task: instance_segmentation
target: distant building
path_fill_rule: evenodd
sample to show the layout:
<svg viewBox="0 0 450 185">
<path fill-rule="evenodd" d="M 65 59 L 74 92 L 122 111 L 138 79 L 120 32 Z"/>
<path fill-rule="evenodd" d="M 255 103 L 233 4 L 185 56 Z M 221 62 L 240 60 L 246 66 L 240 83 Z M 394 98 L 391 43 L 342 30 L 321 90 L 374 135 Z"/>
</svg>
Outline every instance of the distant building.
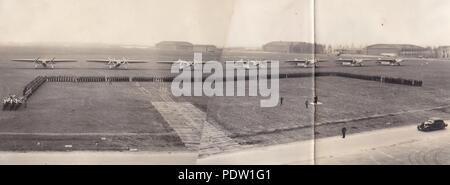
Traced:
<svg viewBox="0 0 450 185">
<path fill-rule="evenodd" d="M 441 46 L 437 48 L 436 51 L 436 57 L 439 58 L 450 58 L 450 46 Z"/>
<path fill-rule="evenodd" d="M 195 45 L 194 44 L 193 49 L 195 52 L 212 53 L 219 53 L 220 51 L 221 50 L 216 47 L 217 46 L 211 45 Z"/>
<path fill-rule="evenodd" d="M 364 54 L 364 53 L 363 49 L 336 49 L 335 52 L 341 54 Z"/>
<path fill-rule="evenodd" d="M 156 48 L 164 50 L 177 50 L 192 51 L 193 49 L 193 44 L 189 43 L 190 42 L 178 41 L 163 41 L 161 42 L 160 42 L 155 45 L 156 47 Z"/>
<path fill-rule="evenodd" d="M 319 53 L 324 53 L 325 51 L 325 47 L 324 45 L 308 43 L 306 42 L 294 42 L 278 41 L 274 41 L 263 45 L 263 50 L 266 51 L 270 52 L 291 53 L 314 53 L 312 52 Z"/>
<path fill-rule="evenodd" d="M 406 57 L 419 57 L 417 58 L 426 57 L 432 57 L 434 56 L 433 51 L 431 48 L 426 48 L 414 45 L 406 44 L 377 44 L 373 45 L 367 46 L 366 50 L 368 55 L 392 55 Z"/>
</svg>

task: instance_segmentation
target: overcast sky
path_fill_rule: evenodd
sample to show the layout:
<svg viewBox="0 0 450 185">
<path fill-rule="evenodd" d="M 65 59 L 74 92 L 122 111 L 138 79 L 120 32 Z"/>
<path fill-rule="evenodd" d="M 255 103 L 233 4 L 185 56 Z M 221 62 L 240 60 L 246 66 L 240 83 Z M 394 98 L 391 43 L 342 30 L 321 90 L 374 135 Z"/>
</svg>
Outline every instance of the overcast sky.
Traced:
<svg viewBox="0 0 450 185">
<path fill-rule="evenodd" d="M 261 45 L 271 41 L 300 41 L 313 42 L 314 5 L 313 0 L 236 0 L 234 6 L 234 10 L 228 35 L 227 45 L 261 46 Z"/>
<path fill-rule="evenodd" d="M 178 40 L 201 44 L 214 44 L 220 46 L 238 46 L 257 47 L 267 42 L 280 40 L 289 41 L 303 41 L 312 42 L 315 34 L 316 42 L 335 45 L 341 44 L 408 43 L 423 45 L 441 45 L 450 44 L 450 9 L 450 1 L 446 0 L 316 0 L 314 9 L 314 0 L 32 0 L 0 0 L 0 43 L 102 43 L 151 45 L 163 40 Z M 314 33 L 313 19 L 316 23 Z"/>
<path fill-rule="evenodd" d="M 439 45 L 450 45 L 450 0 L 316 0 L 316 10 L 315 15 L 316 21 L 316 41 L 319 42 L 333 44 L 353 44 L 357 45 L 362 44 L 389 43 L 408 43 L 428 46 Z"/>
<path fill-rule="evenodd" d="M 162 40 L 172 40 L 189 41 L 197 43 L 205 43 L 224 44 L 225 36 L 228 31 L 229 22 L 233 8 L 233 1 L 213 0 L 31 0 L 0 0 L 0 42 L 69 42 L 118 43 L 151 45 Z"/>
</svg>

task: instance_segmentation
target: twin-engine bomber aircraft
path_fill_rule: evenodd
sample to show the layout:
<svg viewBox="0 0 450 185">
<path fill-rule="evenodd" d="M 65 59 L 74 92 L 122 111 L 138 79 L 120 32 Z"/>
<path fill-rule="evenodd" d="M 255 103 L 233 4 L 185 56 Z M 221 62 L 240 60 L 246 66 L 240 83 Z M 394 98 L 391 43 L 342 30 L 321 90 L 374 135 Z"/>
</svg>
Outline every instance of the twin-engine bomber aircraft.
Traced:
<svg viewBox="0 0 450 185">
<path fill-rule="evenodd" d="M 385 58 L 381 57 L 376 59 L 366 58 L 348 58 L 346 59 L 340 58 L 335 61 L 342 63 L 341 64 L 344 66 L 362 66 L 364 61 L 375 61 L 379 64 L 381 65 L 400 66 L 404 59 L 400 58 Z"/>
<path fill-rule="evenodd" d="M 304 59 L 298 59 L 283 61 L 289 63 L 293 63 L 297 66 L 300 66 L 305 68 L 310 67 L 318 67 L 318 63 L 327 61 L 329 61 L 325 59 L 309 58 L 311 59 L 306 58 Z"/>
<path fill-rule="evenodd" d="M 377 60 L 377 63 L 381 65 L 387 65 L 396 66 L 394 65 L 400 66 L 401 64 L 402 61 L 403 63 L 404 59 L 398 58 L 384 58 L 386 59 L 381 58 Z"/>
<path fill-rule="evenodd" d="M 354 55 L 344 56 L 344 54 L 338 54 L 339 58 L 335 61 L 340 63 L 344 66 L 362 66 L 364 61 L 374 61 L 380 65 L 400 66 L 403 61 L 406 59 L 398 57 L 397 55 L 391 54 L 370 55 Z"/>
<path fill-rule="evenodd" d="M 147 63 L 147 61 L 139 60 L 129 60 L 124 57 L 121 59 L 112 58 L 104 59 L 89 59 L 85 61 L 89 62 L 93 62 L 104 63 L 109 66 L 109 69 L 115 69 L 123 65 L 124 67 L 125 65 L 125 69 L 128 69 L 127 65 L 130 63 Z"/>
<path fill-rule="evenodd" d="M 54 68 L 54 64 L 58 62 L 77 62 L 77 60 L 71 59 L 57 59 L 53 58 L 49 59 L 44 59 L 39 57 L 35 59 L 14 59 L 11 61 L 24 62 L 32 62 L 35 64 L 35 68 L 36 68 L 40 65 L 45 68 L 47 68 L 51 67 L 52 69 Z"/>
<path fill-rule="evenodd" d="M 358 66 L 362 66 L 364 61 L 368 60 L 369 59 L 357 58 L 352 58 L 346 59 L 340 58 L 335 61 L 342 63 L 341 64 L 341 65 L 346 66 L 353 66 L 351 67 Z"/>
<path fill-rule="evenodd" d="M 267 68 L 268 64 L 272 62 L 273 61 L 265 60 L 245 60 L 241 59 L 237 61 L 225 61 L 226 63 L 230 63 L 234 65 L 235 68 L 254 69 L 263 68 Z"/>
<path fill-rule="evenodd" d="M 196 65 L 203 65 L 204 63 L 204 62 L 200 60 L 188 61 L 179 59 L 176 61 L 160 61 L 157 63 L 164 64 L 177 65 L 180 70 L 183 69 L 194 69 L 192 68 Z"/>
</svg>

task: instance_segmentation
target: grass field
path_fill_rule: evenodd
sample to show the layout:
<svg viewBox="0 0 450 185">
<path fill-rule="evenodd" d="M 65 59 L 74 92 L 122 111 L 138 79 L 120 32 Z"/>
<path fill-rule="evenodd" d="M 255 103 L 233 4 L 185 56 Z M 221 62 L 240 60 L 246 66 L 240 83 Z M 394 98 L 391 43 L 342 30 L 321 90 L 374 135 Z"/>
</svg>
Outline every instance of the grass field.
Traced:
<svg viewBox="0 0 450 185">
<path fill-rule="evenodd" d="M 18 111 L 1 113 L 2 119 L 0 126 L 0 137 L 4 137 L 0 148 L 5 149 L 16 143 L 12 150 L 26 150 L 27 147 L 19 146 L 22 140 L 24 145 L 35 145 L 38 141 L 41 146 L 45 143 L 47 147 L 40 148 L 47 150 L 67 149 L 62 147 L 64 143 L 73 146 L 68 150 L 122 150 L 130 148 L 136 148 L 142 150 L 154 150 L 160 148 L 167 150 L 179 150 L 184 147 L 176 134 L 165 122 L 161 116 L 151 105 L 145 96 L 139 94 L 138 90 L 129 83 L 102 84 L 90 83 L 45 83 L 30 99 L 27 107 Z M 41 149 L 35 146 L 30 149 Z M 10 142 L 7 138 L 16 140 Z"/>
<path fill-rule="evenodd" d="M 220 97 L 210 98 L 208 105 L 208 118 L 213 119 L 222 127 L 226 130 L 231 133 L 231 137 L 242 140 L 252 140 L 253 143 L 263 143 L 282 142 L 283 138 L 274 139 L 275 135 L 271 139 L 258 137 L 262 135 L 279 134 L 294 129 L 302 127 L 309 127 L 309 131 L 313 123 L 313 107 L 306 108 L 304 102 L 308 99 L 311 103 L 312 91 L 312 78 L 300 78 L 298 79 L 285 79 L 280 81 L 280 96 L 283 97 L 283 104 L 273 107 L 260 107 L 260 99 L 267 99 L 263 97 L 252 97 L 248 96 L 240 97 Z M 286 140 L 294 140 L 298 137 L 311 138 L 311 135 L 298 134 L 298 136 L 293 138 L 286 135 Z"/>
<path fill-rule="evenodd" d="M 316 70 L 322 72 L 329 71 L 408 78 L 423 81 L 423 87 L 413 87 L 337 77 L 295 78 L 280 80 L 280 93 L 283 98 L 283 104 L 275 107 L 261 109 L 259 101 L 265 97 L 171 97 L 176 102 L 190 102 L 201 110 L 207 113 L 207 120 L 241 145 L 270 145 L 314 138 L 313 133 L 318 137 L 334 136 L 340 134 L 340 128 L 347 127 L 350 133 L 417 123 L 429 117 L 438 117 L 449 118 L 450 102 L 449 61 L 406 61 L 403 66 L 380 66 L 370 62 L 361 67 L 341 67 L 332 62 L 323 62 Z M 5 142 L 0 143 L 0 150 L 126 150 L 133 148 L 149 151 L 169 151 L 185 149 L 179 137 L 152 105 L 151 101 L 162 101 L 156 97 L 149 97 L 143 94 L 134 83 L 65 83 L 53 82 L 44 84 L 31 98 L 26 109 L 20 109 L 16 112 L 4 111 L 0 112 L 0 139 Z M 116 52 L 107 51 L 95 52 L 79 51 L 68 55 L 66 50 L 53 55 L 51 51 L 6 52 L 4 49 L 0 58 L 0 96 L 5 96 L 11 93 L 20 94 L 24 85 L 39 75 L 58 76 L 170 76 L 169 66 L 152 63 L 140 65 L 130 65 L 128 70 L 108 70 L 106 65 L 83 62 L 88 58 L 123 57 L 121 55 L 134 59 L 174 59 L 188 57 L 189 53 L 175 55 L 171 53 L 156 54 L 151 52 L 120 50 Z M 31 58 L 42 55 L 49 55 L 58 57 L 80 59 L 78 63 L 57 64 L 55 70 L 35 69 L 32 64 L 10 62 L 11 58 Z M 303 72 L 312 72 L 311 68 L 300 68 L 281 63 L 280 73 Z M 140 85 L 157 93 L 159 88 L 170 88 L 170 84 L 141 83 Z M 312 105 L 305 107 L 305 100 L 312 102 L 314 90 L 322 104 L 316 106 L 315 113 Z M 256 56 L 264 58 L 273 57 L 279 59 L 291 57 L 265 53 Z M 247 53 L 226 54 L 221 58 L 255 55 Z M 69 149 L 64 145 L 72 145 Z"/>
</svg>

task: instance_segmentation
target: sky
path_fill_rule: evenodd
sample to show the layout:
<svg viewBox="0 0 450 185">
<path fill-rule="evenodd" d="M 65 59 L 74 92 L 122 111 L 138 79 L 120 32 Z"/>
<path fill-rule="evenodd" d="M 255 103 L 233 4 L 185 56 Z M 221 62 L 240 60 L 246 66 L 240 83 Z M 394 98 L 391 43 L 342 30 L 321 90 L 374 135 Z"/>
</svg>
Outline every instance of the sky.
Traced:
<svg viewBox="0 0 450 185">
<path fill-rule="evenodd" d="M 450 45 L 450 37 L 446 37 L 450 31 L 450 1 L 446 0 L 259 0 L 31 0 L 0 0 L 0 43 L 91 43 L 151 45 L 164 40 L 188 41 L 197 44 L 212 44 L 222 47 L 258 47 L 270 41 L 301 41 L 337 45 L 365 45 L 379 43 L 408 43 L 422 45 Z"/>
<path fill-rule="evenodd" d="M 314 5 L 313 0 L 237 0 L 234 5 L 234 10 L 230 24 L 230 31 L 228 32 L 227 43 L 226 45 L 235 45 L 260 46 L 271 41 L 298 41 L 313 42 L 314 36 Z"/>
<path fill-rule="evenodd" d="M 337 45 L 365 45 L 382 43 L 415 44 L 425 46 L 450 45 L 450 1 L 446 0 L 316 0 L 315 7 L 315 28 L 316 42 Z"/>
<path fill-rule="evenodd" d="M 213 0 L 31 0 L 0 0 L 0 42 L 28 43 L 57 42 L 69 43 L 73 42 L 80 43 L 98 43 L 150 45 L 163 40 L 170 40 L 189 41 L 201 44 L 206 43 L 224 44 L 233 7 L 233 1 Z"/>
</svg>

